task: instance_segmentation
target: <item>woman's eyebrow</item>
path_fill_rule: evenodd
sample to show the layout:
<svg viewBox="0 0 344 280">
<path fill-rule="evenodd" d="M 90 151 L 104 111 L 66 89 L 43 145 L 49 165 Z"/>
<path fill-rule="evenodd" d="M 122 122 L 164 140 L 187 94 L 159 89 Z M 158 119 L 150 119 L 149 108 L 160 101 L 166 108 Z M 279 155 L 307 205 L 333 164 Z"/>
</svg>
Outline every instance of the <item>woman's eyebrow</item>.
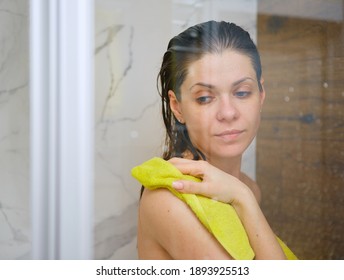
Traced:
<svg viewBox="0 0 344 280">
<path fill-rule="evenodd" d="M 213 85 L 201 82 L 199 82 L 194 84 L 188 89 L 190 90 L 194 87 L 196 86 L 200 86 L 205 87 L 209 89 L 213 89 L 216 87 Z"/>
<path fill-rule="evenodd" d="M 200 82 L 198 82 L 194 84 L 189 88 L 190 91 L 193 87 L 198 86 L 200 86 L 205 87 L 209 89 L 213 89 L 216 88 L 214 85 L 206 83 Z M 243 78 L 238 80 L 232 83 L 232 85 L 233 87 L 238 85 L 247 80 L 252 80 L 250 81 L 256 82 L 256 80 L 250 77 L 245 77 Z"/>
<path fill-rule="evenodd" d="M 256 80 L 250 77 L 245 77 L 241 79 L 239 79 L 239 80 L 232 83 L 232 85 L 233 87 L 239 85 L 241 83 L 246 81 L 247 80 L 251 80 L 255 82 L 256 82 Z"/>
</svg>

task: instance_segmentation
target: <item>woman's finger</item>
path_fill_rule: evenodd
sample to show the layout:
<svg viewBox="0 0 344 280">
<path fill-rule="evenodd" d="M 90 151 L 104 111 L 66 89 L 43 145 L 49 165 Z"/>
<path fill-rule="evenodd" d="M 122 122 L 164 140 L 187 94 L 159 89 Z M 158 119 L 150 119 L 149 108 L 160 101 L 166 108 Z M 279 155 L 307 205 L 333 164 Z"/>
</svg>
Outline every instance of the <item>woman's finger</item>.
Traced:
<svg viewBox="0 0 344 280">
<path fill-rule="evenodd" d="M 203 195 L 208 197 L 212 197 L 212 195 L 209 191 L 207 187 L 207 184 L 200 182 L 189 181 L 183 180 L 179 180 L 181 181 L 177 181 L 173 182 L 172 187 L 178 191 L 182 193 L 192 194 L 196 194 Z"/>
<path fill-rule="evenodd" d="M 187 175 L 191 175 L 202 179 L 205 173 L 206 169 L 205 165 L 208 163 L 204 161 L 198 161 L 180 158 L 173 158 L 168 161 L 171 163 L 179 170 L 184 174 Z"/>
</svg>

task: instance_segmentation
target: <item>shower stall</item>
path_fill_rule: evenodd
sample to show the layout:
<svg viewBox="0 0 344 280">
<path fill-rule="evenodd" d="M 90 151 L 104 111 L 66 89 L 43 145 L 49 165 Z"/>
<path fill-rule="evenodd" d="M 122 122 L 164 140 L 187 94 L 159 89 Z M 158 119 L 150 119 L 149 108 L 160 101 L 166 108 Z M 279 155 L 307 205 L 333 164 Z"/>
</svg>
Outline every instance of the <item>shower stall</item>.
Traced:
<svg viewBox="0 0 344 280">
<path fill-rule="evenodd" d="M 243 158 L 243 170 L 260 184 L 263 195 L 262 208 L 274 230 L 301 259 L 344 259 L 343 217 L 344 208 L 344 134 L 343 129 L 344 79 L 344 49 L 343 0 L 298 1 L 240 0 L 40 0 L 5 0 L 0 3 L 0 259 L 137 259 L 136 246 L 136 227 L 140 185 L 130 176 L 130 168 L 154 156 L 160 156 L 163 149 L 164 131 L 160 113 L 159 97 L 156 88 L 156 76 L 169 39 L 189 26 L 210 19 L 232 21 L 248 30 L 261 52 L 267 98 L 263 108 L 261 130 Z"/>
</svg>

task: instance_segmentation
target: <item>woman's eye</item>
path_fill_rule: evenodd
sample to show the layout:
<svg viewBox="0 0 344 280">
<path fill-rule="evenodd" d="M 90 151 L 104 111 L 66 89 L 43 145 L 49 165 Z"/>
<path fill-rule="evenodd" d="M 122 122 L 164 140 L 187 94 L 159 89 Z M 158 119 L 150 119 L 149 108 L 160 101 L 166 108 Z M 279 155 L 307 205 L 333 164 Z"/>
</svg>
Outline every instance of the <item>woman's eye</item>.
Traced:
<svg viewBox="0 0 344 280">
<path fill-rule="evenodd" d="M 203 96 L 199 97 L 196 99 L 199 104 L 206 104 L 212 101 L 212 97 L 210 96 Z"/>
<path fill-rule="evenodd" d="M 246 91 L 237 91 L 239 92 L 235 92 L 235 96 L 240 98 L 244 98 L 249 96 L 251 93 L 252 92 Z"/>
</svg>

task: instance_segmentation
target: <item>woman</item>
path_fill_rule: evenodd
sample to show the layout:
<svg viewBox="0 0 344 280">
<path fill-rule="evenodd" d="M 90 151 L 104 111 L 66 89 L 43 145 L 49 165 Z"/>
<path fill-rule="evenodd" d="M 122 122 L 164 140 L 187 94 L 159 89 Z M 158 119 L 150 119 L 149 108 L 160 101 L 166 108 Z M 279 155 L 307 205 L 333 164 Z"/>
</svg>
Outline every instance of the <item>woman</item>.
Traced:
<svg viewBox="0 0 344 280">
<path fill-rule="evenodd" d="M 265 97 L 260 59 L 257 49 L 247 32 L 233 23 L 209 21 L 192 27 L 170 40 L 167 51 L 164 55 L 159 77 L 161 87 L 160 92 L 162 99 L 162 112 L 167 134 L 165 151 L 163 157 L 183 173 L 201 178 L 201 182 L 182 180 L 173 182 L 174 189 L 181 193 L 199 194 L 232 205 L 243 224 L 256 259 L 285 259 L 285 255 L 259 206 L 261 197 L 259 188 L 255 182 L 241 172 L 241 162 L 243 153 L 255 137 L 260 123 L 260 113 Z M 165 188 L 154 190 L 145 189 L 140 200 L 138 231 L 138 251 L 140 259 L 232 259 L 232 257 L 202 224 L 186 204 Z"/>
</svg>

